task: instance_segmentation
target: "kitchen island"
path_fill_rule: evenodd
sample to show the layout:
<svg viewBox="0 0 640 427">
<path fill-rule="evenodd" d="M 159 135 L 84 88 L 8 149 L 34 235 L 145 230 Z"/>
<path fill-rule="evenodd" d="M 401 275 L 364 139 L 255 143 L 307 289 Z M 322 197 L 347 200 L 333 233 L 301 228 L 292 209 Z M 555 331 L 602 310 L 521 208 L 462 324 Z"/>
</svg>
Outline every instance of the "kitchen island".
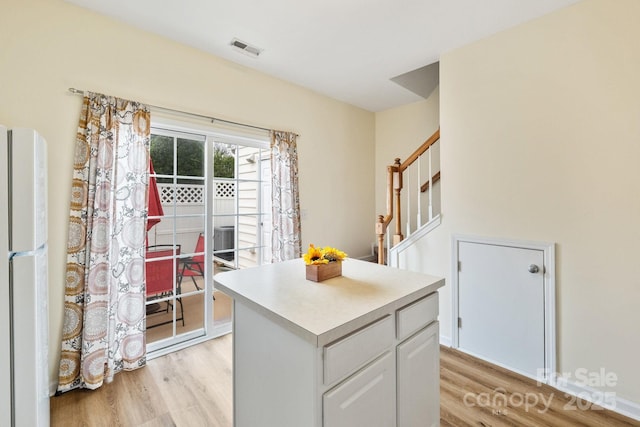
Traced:
<svg viewBox="0 0 640 427">
<path fill-rule="evenodd" d="M 347 258 L 343 263 L 343 275 L 318 283 L 305 279 L 305 266 L 302 259 L 223 273 L 215 275 L 215 287 L 233 298 L 234 426 L 251 427 L 430 426 L 439 425 L 439 379 L 438 288 L 444 285 L 444 279 Z"/>
</svg>

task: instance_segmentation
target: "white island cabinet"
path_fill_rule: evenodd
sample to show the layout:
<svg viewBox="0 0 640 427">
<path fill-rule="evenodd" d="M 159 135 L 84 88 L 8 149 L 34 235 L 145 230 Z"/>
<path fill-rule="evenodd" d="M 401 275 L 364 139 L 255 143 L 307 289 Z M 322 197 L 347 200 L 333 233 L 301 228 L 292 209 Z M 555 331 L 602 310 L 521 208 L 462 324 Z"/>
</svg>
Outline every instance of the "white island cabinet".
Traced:
<svg viewBox="0 0 640 427">
<path fill-rule="evenodd" d="M 343 275 L 318 283 L 305 280 L 305 265 L 301 259 L 215 275 L 215 287 L 233 297 L 233 335 L 234 421 L 235 427 L 342 427 L 437 426 L 439 422 L 439 401 L 438 288 L 444 285 L 444 279 L 349 259 L 343 262 Z"/>
</svg>

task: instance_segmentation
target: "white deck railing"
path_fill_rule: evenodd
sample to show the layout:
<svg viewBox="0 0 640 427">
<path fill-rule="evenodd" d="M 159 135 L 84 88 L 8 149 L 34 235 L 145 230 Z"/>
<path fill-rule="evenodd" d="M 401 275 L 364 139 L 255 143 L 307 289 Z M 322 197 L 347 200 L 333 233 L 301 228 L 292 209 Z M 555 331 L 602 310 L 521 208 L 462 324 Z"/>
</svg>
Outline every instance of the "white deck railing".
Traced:
<svg viewBox="0 0 640 427">
<path fill-rule="evenodd" d="M 176 205 L 203 205 L 205 200 L 204 185 L 190 184 L 178 184 L 176 185 L 164 183 L 157 183 L 162 205 L 171 205 L 175 201 Z M 220 181 L 215 183 L 215 189 L 214 197 L 217 199 L 233 199 L 236 193 L 235 188 L 235 182 Z"/>
</svg>

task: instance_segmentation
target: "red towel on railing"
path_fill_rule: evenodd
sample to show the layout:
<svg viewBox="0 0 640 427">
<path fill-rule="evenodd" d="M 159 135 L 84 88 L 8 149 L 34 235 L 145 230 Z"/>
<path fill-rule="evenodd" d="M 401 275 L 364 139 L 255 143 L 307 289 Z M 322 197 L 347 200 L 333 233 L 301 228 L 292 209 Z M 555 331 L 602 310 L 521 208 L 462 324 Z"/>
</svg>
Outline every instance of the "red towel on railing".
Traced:
<svg viewBox="0 0 640 427">
<path fill-rule="evenodd" d="M 159 193 L 155 176 L 149 176 L 149 181 L 148 214 L 149 217 L 158 216 L 163 216 L 164 214 Z M 147 225 L 147 232 L 155 225 L 162 220 L 159 218 L 149 218 Z M 150 175 L 155 173 L 151 159 L 150 158 L 149 167 L 149 171 Z"/>
</svg>

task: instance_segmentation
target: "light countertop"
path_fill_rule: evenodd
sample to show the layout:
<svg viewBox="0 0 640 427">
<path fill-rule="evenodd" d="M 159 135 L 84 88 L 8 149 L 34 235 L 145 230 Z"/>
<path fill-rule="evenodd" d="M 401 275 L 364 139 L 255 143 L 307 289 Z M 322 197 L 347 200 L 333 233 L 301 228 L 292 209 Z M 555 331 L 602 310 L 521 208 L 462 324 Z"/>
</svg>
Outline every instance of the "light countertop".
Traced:
<svg viewBox="0 0 640 427">
<path fill-rule="evenodd" d="M 347 258 L 342 264 L 342 276 L 316 283 L 305 279 L 305 265 L 302 258 L 290 261 L 221 273 L 214 276 L 216 289 L 247 305 L 306 340 L 320 347 L 376 320 L 382 316 L 436 291 L 444 285 L 444 279 L 436 277 Z"/>
</svg>

